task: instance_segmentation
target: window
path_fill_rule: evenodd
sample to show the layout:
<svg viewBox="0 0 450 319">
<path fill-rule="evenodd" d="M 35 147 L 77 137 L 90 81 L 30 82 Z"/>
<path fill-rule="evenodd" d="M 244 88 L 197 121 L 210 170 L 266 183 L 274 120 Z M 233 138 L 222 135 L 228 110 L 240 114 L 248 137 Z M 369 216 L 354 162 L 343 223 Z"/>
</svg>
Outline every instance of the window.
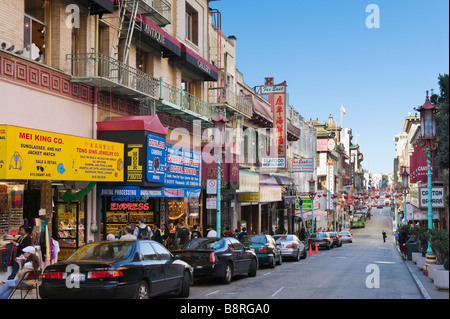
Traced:
<svg viewBox="0 0 450 319">
<path fill-rule="evenodd" d="M 23 56 L 41 62 L 45 62 L 46 44 L 46 26 L 44 22 L 45 18 L 45 7 L 42 6 L 42 1 L 34 0 L 26 0 L 25 3 L 24 30 L 24 41 Z"/>
<path fill-rule="evenodd" d="M 160 244 L 155 242 L 151 244 L 158 255 L 161 261 L 162 260 L 169 259 L 171 256 L 170 252 Z"/>
<path fill-rule="evenodd" d="M 151 243 L 142 243 L 141 246 L 141 253 L 144 260 L 158 260 L 158 257 L 155 251 L 151 245 L 149 244 Z"/>
<path fill-rule="evenodd" d="M 186 2 L 185 23 L 186 39 L 193 43 L 193 44 L 198 45 L 198 13 L 193 9 L 194 8 L 187 3 Z"/>
</svg>

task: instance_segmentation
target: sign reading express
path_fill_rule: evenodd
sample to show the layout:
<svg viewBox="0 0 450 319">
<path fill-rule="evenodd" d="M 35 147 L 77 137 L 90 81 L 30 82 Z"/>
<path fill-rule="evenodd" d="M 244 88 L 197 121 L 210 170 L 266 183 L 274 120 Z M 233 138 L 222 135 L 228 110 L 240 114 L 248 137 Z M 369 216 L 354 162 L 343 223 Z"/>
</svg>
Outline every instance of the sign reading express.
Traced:
<svg viewBox="0 0 450 319">
<path fill-rule="evenodd" d="M 124 144 L 72 136 L 6 125 L 0 125 L 0 178 L 7 179 L 54 180 L 87 181 L 103 181 L 118 182 L 123 181 L 124 155 Z"/>
</svg>

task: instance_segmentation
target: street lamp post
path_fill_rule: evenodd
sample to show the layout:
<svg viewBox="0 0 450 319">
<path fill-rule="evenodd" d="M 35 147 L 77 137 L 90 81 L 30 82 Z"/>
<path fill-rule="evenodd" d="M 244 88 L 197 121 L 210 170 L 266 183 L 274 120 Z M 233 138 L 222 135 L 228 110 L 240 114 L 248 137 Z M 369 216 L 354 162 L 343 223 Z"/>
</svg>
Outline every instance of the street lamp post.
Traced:
<svg viewBox="0 0 450 319">
<path fill-rule="evenodd" d="M 217 187 L 216 210 L 216 231 L 219 238 L 221 237 L 221 175 L 222 171 L 221 168 L 221 164 L 223 153 L 225 130 L 226 123 L 230 121 L 224 117 L 220 111 L 219 114 L 213 119 L 214 135 L 214 149 L 217 165 Z"/>
<path fill-rule="evenodd" d="M 406 170 L 406 167 L 404 167 L 404 170 L 401 175 L 402 177 L 402 182 L 403 194 L 404 210 L 403 214 L 404 220 L 404 225 L 408 224 L 407 223 L 406 218 L 406 196 L 408 192 L 409 176 L 409 175 Z"/>
<path fill-rule="evenodd" d="M 428 198 L 428 229 L 433 230 L 432 194 L 432 161 L 433 153 L 437 152 L 436 133 L 436 113 L 440 108 L 433 105 L 429 100 L 428 91 L 426 93 L 426 101 L 422 106 L 414 109 L 420 112 L 420 124 L 421 128 L 420 145 L 421 149 L 425 152 L 427 160 L 427 166 L 428 170 L 427 174 Z M 436 257 L 431 247 L 431 235 L 428 244 L 426 258 L 426 263 L 423 269 L 424 275 L 428 275 L 428 265 L 436 263 Z"/>
<path fill-rule="evenodd" d="M 311 179 L 309 181 L 309 196 L 311 200 L 311 222 L 312 220 L 311 232 L 314 233 L 314 199 L 317 193 L 315 191 L 315 181 L 312 176 Z"/>
</svg>

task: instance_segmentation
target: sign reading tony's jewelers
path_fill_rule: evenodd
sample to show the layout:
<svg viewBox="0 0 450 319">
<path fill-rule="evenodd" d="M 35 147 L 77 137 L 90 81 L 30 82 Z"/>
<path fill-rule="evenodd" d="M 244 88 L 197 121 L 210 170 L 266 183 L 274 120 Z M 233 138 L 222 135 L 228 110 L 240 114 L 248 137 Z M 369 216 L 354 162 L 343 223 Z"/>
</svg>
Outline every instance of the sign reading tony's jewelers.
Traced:
<svg viewBox="0 0 450 319">
<path fill-rule="evenodd" d="M 7 125 L 0 125 L 0 179 L 58 180 L 83 181 L 123 182 L 124 156 L 124 144 L 85 138 L 13 126 Z"/>
</svg>

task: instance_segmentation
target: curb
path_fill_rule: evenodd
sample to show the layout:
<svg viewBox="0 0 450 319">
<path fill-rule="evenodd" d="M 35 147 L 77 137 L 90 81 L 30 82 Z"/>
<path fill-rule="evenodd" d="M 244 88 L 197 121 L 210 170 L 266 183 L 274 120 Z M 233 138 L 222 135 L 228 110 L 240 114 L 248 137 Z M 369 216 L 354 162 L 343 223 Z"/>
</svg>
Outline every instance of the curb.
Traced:
<svg viewBox="0 0 450 319">
<path fill-rule="evenodd" d="M 433 299 L 430 295 L 426 289 L 423 285 L 421 281 L 414 272 L 414 271 L 408 263 L 402 258 L 402 260 L 404 264 L 408 270 L 416 285 L 419 291 L 423 298 L 424 299 Z M 396 246 L 396 249 L 400 255 L 400 257 L 402 257 L 400 251 L 397 244 Z"/>
</svg>

